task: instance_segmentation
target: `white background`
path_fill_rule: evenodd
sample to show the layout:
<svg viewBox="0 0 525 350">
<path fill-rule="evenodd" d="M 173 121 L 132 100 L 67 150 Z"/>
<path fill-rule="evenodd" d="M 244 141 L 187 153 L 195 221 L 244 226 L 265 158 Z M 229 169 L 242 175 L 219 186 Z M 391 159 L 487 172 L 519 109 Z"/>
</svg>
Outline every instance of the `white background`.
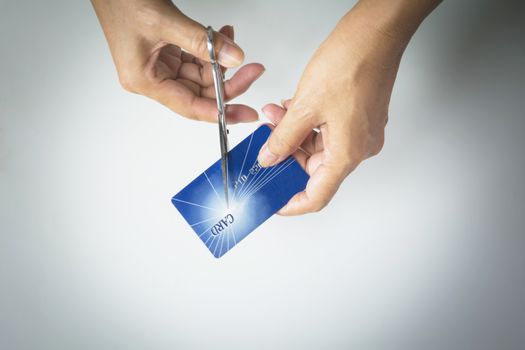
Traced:
<svg viewBox="0 0 525 350">
<path fill-rule="evenodd" d="M 427 19 L 408 47 L 400 69 L 392 99 L 386 144 L 381 155 L 362 164 L 346 181 L 331 204 L 322 213 L 292 218 L 274 217 L 219 260 L 214 259 L 169 202 L 172 196 L 219 156 L 217 125 L 198 123 L 181 118 L 155 102 L 121 90 L 100 26 L 88 1 L 1 1 L 0 9 L 0 349 L 508 349 L 523 349 L 525 321 L 525 214 L 524 99 L 525 63 L 523 6 L 513 2 L 447 1 Z M 313 51 L 352 4 L 342 1 L 185 1 L 176 2 L 183 11 L 206 25 L 233 24 L 248 62 L 263 62 L 268 70 L 239 101 L 258 108 L 292 95 L 300 74 Z M 231 126 L 231 144 L 236 144 L 257 126 Z"/>
</svg>

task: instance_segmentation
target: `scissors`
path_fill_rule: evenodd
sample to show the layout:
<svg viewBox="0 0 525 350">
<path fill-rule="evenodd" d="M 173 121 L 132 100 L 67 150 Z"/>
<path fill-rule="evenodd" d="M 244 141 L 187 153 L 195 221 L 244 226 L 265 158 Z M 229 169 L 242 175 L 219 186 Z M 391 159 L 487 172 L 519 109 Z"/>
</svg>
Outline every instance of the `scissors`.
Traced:
<svg viewBox="0 0 525 350">
<path fill-rule="evenodd" d="M 226 127 L 225 114 L 224 91 L 224 78 L 219 64 L 216 59 L 213 37 L 214 32 L 211 26 L 207 26 L 207 47 L 209 52 L 215 90 L 218 113 L 218 120 L 221 156 L 221 166 L 225 198 L 227 207 L 229 207 L 228 182 L 228 131 Z"/>
</svg>

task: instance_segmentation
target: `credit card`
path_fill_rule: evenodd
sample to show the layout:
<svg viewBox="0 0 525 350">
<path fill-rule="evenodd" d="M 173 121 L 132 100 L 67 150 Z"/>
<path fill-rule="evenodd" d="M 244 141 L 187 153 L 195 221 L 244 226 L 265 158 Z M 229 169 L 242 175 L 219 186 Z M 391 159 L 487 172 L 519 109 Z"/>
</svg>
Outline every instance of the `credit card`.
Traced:
<svg viewBox="0 0 525 350">
<path fill-rule="evenodd" d="M 262 168 L 257 161 L 258 152 L 272 132 L 268 125 L 262 125 L 235 147 L 228 152 L 229 197 L 229 208 L 226 204 L 224 192 L 220 159 L 213 164 L 172 198 L 172 202 L 193 230 L 214 256 L 218 258 L 222 256 L 286 204 L 295 194 L 304 190 L 309 177 L 292 155 L 280 163 L 268 168 Z"/>
</svg>

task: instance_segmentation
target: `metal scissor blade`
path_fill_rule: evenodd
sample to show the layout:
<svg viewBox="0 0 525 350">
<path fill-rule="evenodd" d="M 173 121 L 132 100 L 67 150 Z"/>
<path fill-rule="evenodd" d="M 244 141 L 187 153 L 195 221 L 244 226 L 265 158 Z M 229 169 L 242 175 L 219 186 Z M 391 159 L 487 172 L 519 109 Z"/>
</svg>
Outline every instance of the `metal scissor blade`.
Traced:
<svg viewBox="0 0 525 350">
<path fill-rule="evenodd" d="M 208 40 L 207 44 L 211 62 L 218 112 L 218 121 L 220 142 L 221 158 L 221 166 L 223 181 L 225 199 L 227 207 L 229 207 L 228 180 L 228 138 L 225 118 L 224 87 L 223 75 L 219 64 L 216 59 L 213 37 L 213 30 L 211 26 L 208 26 L 207 30 Z"/>
</svg>

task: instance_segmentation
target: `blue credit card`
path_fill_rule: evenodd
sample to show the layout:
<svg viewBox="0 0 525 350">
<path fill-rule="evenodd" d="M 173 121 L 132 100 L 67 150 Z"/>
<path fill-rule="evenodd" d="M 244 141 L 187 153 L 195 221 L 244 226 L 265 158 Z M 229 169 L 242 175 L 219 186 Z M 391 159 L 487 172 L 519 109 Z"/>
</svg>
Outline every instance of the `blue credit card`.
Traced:
<svg viewBox="0 0 525 350">
<path fill-rule="evenodd" d="M 256 160 L 260 149 L 270 135 L 271 129 L 266 125 L 262 125 L 230 151 L 228 155 L 229 193 L 229 208 L 225 200 L 220 159 L 212 165 L 172 198 L 172 202 L 198 236 L 204 243 L 215 257 L 219 258 L 285 205 L 293 195 L 304 190 L 309 177 L 293 157 L 289 157 L 277 165 L 263 169 Z"/>
</svg>

